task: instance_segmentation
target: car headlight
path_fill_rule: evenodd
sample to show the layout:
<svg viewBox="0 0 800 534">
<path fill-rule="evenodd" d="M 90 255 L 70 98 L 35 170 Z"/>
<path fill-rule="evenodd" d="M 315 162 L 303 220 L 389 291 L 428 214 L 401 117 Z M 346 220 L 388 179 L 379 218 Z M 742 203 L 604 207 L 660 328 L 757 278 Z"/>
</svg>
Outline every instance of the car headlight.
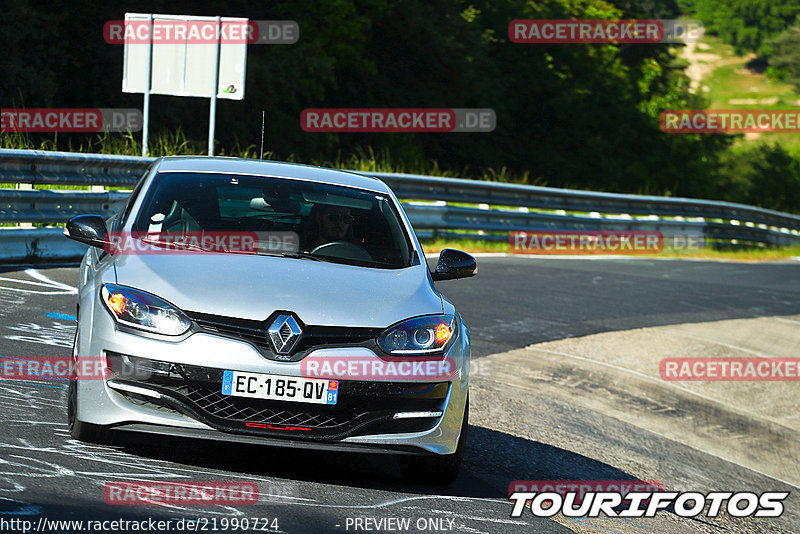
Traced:
<svg viewBox="0 0 800 534">
<path fill-rule="evenodd" d="M 443 351 L 455 334 L 455 317 L 451 315 L 429 315 L 406 320 L 390 327 L 378 337 L 377 342 L 380 348 L 387 353 L 398 355 L 412 355 L 429 354 Z"/>
<path fill-rule="evenodd" d="M 104 284 L 101 290 L 101 297 L 106 307 L 117 322 L 135 328 L 166 335 L 180 335 L 186 332 L 191 326 L 191 322 L 182 311 L 166 301 L 156 296 L 143 291 L 128 287 L 114 284 Z"/>
</svg>

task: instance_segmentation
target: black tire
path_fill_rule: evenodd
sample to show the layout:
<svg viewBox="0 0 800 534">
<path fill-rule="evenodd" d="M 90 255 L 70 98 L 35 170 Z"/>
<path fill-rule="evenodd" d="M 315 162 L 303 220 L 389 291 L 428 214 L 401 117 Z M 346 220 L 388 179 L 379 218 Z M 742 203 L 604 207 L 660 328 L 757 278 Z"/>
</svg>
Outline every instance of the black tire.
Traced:
<svg viewBox="0 0 800 534">
<path fill-rule="evenodd" d="M 77 384 L 76 380 L 70 380 L 69 383 L 67 399 L 67 410 L 68 430 L 72 438 L 79 441 L 96 444 L 102 444 L 109 443 L 108 432 L 106 428 L 102 426 L 83 422 L 77 418 L 78 397 L 77 392 Z M 73 358 L 77 358 L 77 344 L 78 330 L 76 329 L 72 352 Z M 78 307 L 76 313 L 76 317 L 80 316 Z"/>
<path fill-rule="evenodd" d="M 83 422 L 77 419 L 77 402 L 78 404 L 76 381 L 72 379 L 69 383 L 67 405 L 67 415 L 69 432 L 71 437 L 79 441 L 90 443 L 99 444 L 108 443 L 107 432 L 103 426 Z"/>
<path fill-rule="evenodd" d="M 399 465 L 404 478 L 409 482 L 427 485 L 447 486 L 453 483 L 458 476 L 465 451 L 469 421 L 469 395 L 467 395 L 465 408 L 459 440 L 455 453 L 447 455 L 425 456 L 402 455 L 398 457 Z"/>
<path fill-rule="evenodd" d="M 108 443 L 107 432 L 105 428 L 99 425 L 94 425 L 90 423 L 85 423 L 77 418 L 78 408 L 78 389 L 74 380 L 70 380 L 67 392 L 67 422 L 69 426 L 69 435 L 78 440 L 87 443 L 93 443 L 97 444 Z"/>
</svg>

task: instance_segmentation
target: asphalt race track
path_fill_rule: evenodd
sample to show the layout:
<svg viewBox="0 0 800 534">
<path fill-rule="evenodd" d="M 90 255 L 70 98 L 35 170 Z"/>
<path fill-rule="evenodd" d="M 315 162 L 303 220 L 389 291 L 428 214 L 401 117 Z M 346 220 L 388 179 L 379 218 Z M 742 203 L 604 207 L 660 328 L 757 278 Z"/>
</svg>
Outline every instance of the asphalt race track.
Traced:
<svg viewBox="0 0 800 534">
<path fill-rule="evenodd" d="M 51 382 L 0 381 L 0 520 L 79 519 L 191 519 L 198 530 L 221 518 L 268 518 L 268 532 L 348 532 L 378 530 L 374 522 L 355 529 L 355 518 L 412 518 L 410 531 L 484 532 L 715 532 L 792 531 L 800 528 L 795 469 L 799 449 L 785 450 L 785 466 L 775 465 L 776 474 L 743 465 L 727 457 L 647 429 L 648 423 L 634 424 L 590 404 L 570 403 L 558 396 L 559 380 L 547 382 L 554 392 L 514 397 L 513 406 L 486 392 L 506 388 L 497 376 L 484 383 L 476 374 L 470 435 L 462 474 L 454 485 L 442 490 L 404 484 L 391 457 L 322 453 L 162 438 L 139 438 L 132 442 L 107 446 L 86 445 L 67 438 L 65 385 Z M 480 257 L 477 278 L 436 284 L 453 300 L 472 330 L 475 366 L 485 359 L 502 363 L 501 353 L 522 354 L 519 350 L 534 344 L 668 326 L 800 315 L 800 266 L 795 262 L 765 264 L 637 259 L 585 259 L 510 257 Z M 538 519 L 529 514 L 511 519 L 506 487 L 513 480 L 630 480 L 645 472 L 680 486 L 732 491 L 791 491 L 783 518 L 750 522 L 728 518 L 595 521 Z M 0 271 L 0 355 L 10 357 L 69 355 L 74 333 L 76 267 L 30 269 L 9 267 Z M 261 500 L 253 506 L 110 506 L 103 501 L 103 484 L 118 480 L 255 482 L 260 486 Z M 792 390 L 795 405 L 800 404 L 797 387 Z M 787 429 L 785 435 L 797 437 L 796 431 Z M 51 527 L 47 532 L 70 531 Z M 800 323 L 786 325 L 796 330 Z"/>
</svg>

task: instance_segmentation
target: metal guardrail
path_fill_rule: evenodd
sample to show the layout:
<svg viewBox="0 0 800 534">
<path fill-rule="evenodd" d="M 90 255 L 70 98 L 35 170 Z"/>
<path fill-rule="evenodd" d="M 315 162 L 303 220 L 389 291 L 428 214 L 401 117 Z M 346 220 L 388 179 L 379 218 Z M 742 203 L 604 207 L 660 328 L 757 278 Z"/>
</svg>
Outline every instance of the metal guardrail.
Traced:
<svg viewBox="0 0 800 534">
<path fill-rule="evenodd" d="M 0 183 L 15 183 L 39 185 L 98 185 L 114 187 L 132 187 L 156 159 L 140 157 L 27 150 L 18 150 L 0 149 Z"/>
<path fill-rule="evenodd" d="M 67 190 L 20 190 L 0 189 L 0 222 L 4 223 L 15 222 L 43 223 L 64 222 L 72 216 L 89 213 L 97 213 L 106 217 L 114 214 L 128 197 L 129 193 L 113 191 L 105 192 L 98 192 Z"/>
<path fill-rule="evenodd" d="M 377 172 L 369 175 L 381 178 L 400 196 L 407 198 L 505 206 L 511 206 L 576 212 L 639 215 L 653 215 L 661 217 L 710 218 L 744 221 L 800 231 L 800 216 L 736 203 L 676 197 L 665 197 L 607 193 L 484 181 Z"/>
<path fill-rule="evenodd" d="M 43 262 L 74 262 L 80 259 L 86 251 L 86 246 L 63 236 L 63 228 L 26 228 L 18 229 L 0 228 L 0 263 L 12 263 L 27 264 Z"/>
<path fill-rule="evenodd" d="M 605 193 L 495 182 L 402 174 L 360 172 L 383 179 L 401 199 L 414 227 L 421 236 L 446 235 L 485 239 L 504 239 L 503 233 L 522 230 L 659 230 L 666 236 L 690 235 L 733 242 L 773 245 L 800 245 L 800 216 L 734 203 L 684 198 Z M 14 184 L 131 187 L 144 175 L 156 158 L 22 150 L 0 150 L 0 183 Z M 0 223 L 57 223 L 81 213 L 113 214 L 127 198 L 128 192 L 119 191 L 42 190 L 0 189 Z M 0 229 L 0 260 L 36 257 L 36 251 L 52 250 L 55 259 L 63 248 L 74 255 L 74 247 L 65 249 L 59 245 L 45 246 L 45 240 L 64 240 L 60 233 L 41 229 Z M 23 240 L 28 244 L 26 249 L 13 254 L 7 250 L 11 241 L 19 245 Z"/>
</svg>

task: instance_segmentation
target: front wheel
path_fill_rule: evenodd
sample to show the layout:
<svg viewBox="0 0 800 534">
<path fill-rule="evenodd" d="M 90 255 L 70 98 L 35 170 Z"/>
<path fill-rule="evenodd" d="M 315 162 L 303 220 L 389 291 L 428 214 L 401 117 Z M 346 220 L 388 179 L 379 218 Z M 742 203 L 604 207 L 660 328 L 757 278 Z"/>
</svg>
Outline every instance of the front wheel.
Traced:
<svg viewBox="0 0 800 534">
<path fill-rule="evenodd" d="M 79 441 L 90 443 L 98 444 L 107 443 L 107 438 L 105 429 L 101 426 L 83 422 L 77 418 L 77 406 L 78 402 L 77 385 L 75 380 L 69 381 L 67 407 L 68 428 L 71 437 Z"/>
<path fill-rule="evenodd" d="M 399 466 L 404 478 L 408 481 L 427 485 L 448 486 L 455 481 L 459 473 L 465 450 L 469 416 L 469 395 L 467 395 L 463 421 L 456 451 L 452 454 L 431 456 L 398 456 Z"/>
</svg>

